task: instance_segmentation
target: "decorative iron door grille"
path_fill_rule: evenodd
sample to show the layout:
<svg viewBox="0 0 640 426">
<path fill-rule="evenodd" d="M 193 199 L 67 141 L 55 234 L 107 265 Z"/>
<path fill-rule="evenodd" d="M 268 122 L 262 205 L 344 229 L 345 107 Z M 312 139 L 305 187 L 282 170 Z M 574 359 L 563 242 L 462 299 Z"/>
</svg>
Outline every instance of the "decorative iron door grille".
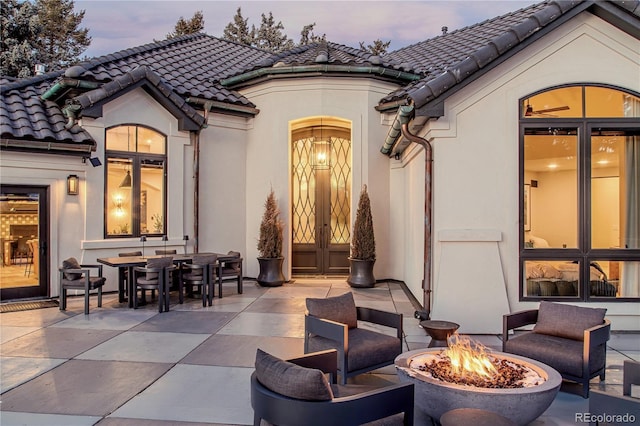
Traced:
<svg viewBox="0 0 640 426">
<path fill-rule="evenodd" d="M 348 274 L 348 262 L 350 238 L 351 160 L 350 140 L 338 137 L 329 137 L 324 141 L 312 136 L 293 141 L 292 146 L 292 273 L 297 274 Z"/>
</svg>

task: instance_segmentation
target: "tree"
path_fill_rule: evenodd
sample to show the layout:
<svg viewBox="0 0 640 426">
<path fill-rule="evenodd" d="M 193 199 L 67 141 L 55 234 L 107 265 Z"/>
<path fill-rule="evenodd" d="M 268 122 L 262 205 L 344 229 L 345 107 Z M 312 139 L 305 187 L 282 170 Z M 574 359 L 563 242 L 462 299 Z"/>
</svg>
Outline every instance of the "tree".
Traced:
<svg viewBox="0 0 640 426">
<path fill-rule="evenodd" d="M 373 55 L 379 55 L 381 56 L 387 53 L 387 50 L 390 45 L 391 41 L 384 42 L 378 39 L 373 42 L 373 45 L 369 44 L 368 46 L 364 47 L 364 42 L 360 42 L 360 49 L 369 52 Z"/>
<path fill-rule="evenodd" d="M 284 32 L 283 34 L 284 26 L 280 20 L 276 25 L 272 12 L 269 12 L 268 18 L 265 14 L 261 14 L 261 23 L 260 27 L 257 31 L 256 36 L 255 43 L 257 47 L 273 52 L 279 52 L 293 48 L 294 44 L 292 40 L 288 38 Z"/>
<path fill-rule="evenodd" d="M 177 22 L 174 28 L 173 32 L 167 34 L 167 39 L 171 39 L 179 36 L 198 33 L 204 29 L 204 19 L 202 11 L 196 11 L 191 19 L 186 20 L 181 16 Z"/>
<path fill-rule="evenodd" d="M 66 67 L 78 61 L 80 55 L 91 44 L 91 38 L 88 34 L 88 28 L 79 28 L 86 11 L 74 12 L 74 0 L 36 0 L 37 16 L 41 29 L 36 42 L 38 63 L 45 64 L 47 71 Z"/>
<path fill-rule="evenodd" d="M 1 15 L 0 50 L 0 75 L 24 78 L 32 75 L 37 59 L 37 49 L 35 45 L 40 29 L 39 22 L 35 5 L 27 1 L 20 3 L 16 0 L 6 0 L 0 9 Z"/>
<path fill-rule="evenodd" d="M 301 31 L 301 36 L 299 46 L 303 46 L 309 44 L 324 41 L 326 37 L 326 34 L 319 36 L 312 32 L 315 27 L 316 23 L 311 24 L 305 25 Z"/>
<path fill-rule="evenodd" d="M 232 41 L 249 46 L 253 46 L 255 38 L 255 28 L 249 29 L 248 20 L 243 18 L 240 7 L 238 7 L 236 14 L 233 19 L 233 21 L 226 26 L 223 33 L 223 38 L 227 40 Z"/>
<path fill-rule="evenodd" d="M 276 23 L 271 11 L 268 15 L 261 14 L 261 24 L 258 29 L 253 24 L 249 29 L 248 19 L 243 18 L 240 7 L 238 9 L 232 20 L 225 28 L 223 34 L 223 39 L 243 44 L 249 46 L 258 47 L 273 52 L 280 52 L 297 46 L 284 32 L 284 26 L 280 20 Z M 320 41 L 324 39 L 324 35 L 319 37 L 312 32 L 316 24 L 312 23 L 304 26 L 301 32 L 300 46 Z"/>
</svg>

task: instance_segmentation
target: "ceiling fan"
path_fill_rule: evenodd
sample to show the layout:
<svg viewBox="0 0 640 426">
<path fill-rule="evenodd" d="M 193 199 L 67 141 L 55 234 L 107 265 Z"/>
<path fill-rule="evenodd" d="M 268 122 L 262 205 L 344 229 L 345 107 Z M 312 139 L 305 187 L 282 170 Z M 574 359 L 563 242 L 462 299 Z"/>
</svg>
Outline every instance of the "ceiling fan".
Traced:
<svg viewBox="0 0 640 426">
<path fill-rule="evenodd" d="M 530 117 L 528 116 L 538 115 L 552 117 L 556 117 L 555 115 L 549 114 L 547 113 L 566 110 L 570 110 L 569 106 L 561 106 L 557 107 L 538 110 L 534 110 L 532 106 L 528 103 L 527 104 L 525 114 L 525 116 Z"/>
</svg>

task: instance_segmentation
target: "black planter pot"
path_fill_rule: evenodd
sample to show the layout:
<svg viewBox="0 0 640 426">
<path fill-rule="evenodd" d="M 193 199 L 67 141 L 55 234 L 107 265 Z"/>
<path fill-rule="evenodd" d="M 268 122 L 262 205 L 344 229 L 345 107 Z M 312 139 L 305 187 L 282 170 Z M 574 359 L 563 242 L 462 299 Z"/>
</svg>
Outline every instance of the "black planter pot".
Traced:
<svg viewBox="0 0 640 426">
<path fill-rule="evenodd" d="M 280 286 L 285 282 L 285 278 L 282 272 L 282 268 L 284 257 L 278 258 L 258 258 L 260 270 L 257 280 L 261 286 L 270 287 L 275 287 Z"/>
<path fill-rule="evenodd" d="M 350 258 L 350 272 L 347 281 L 351 287 L 364 288 L 370 288 L 375 286 L 376 281 L 372 271 L 376 260 L 363 260 Z"/>
</svg>

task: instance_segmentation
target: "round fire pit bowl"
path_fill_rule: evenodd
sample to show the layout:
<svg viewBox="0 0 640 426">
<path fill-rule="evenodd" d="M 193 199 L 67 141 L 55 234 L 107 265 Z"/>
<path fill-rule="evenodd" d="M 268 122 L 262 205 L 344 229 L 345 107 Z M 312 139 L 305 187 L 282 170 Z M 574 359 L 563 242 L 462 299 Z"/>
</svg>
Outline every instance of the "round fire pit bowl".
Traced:
<svg viewBox="0 0 640 426">
<path fill-rule="evenodd" d="M 451 410 L 462 408 L 476 408 L 494 412 L 503 416 L 519 425 L 526 425 L 536 419 L 551 405 L 559 390 L 562 380 L 560 374 L 554 369 L 537 361 L 516 355 L 499 352 L 491 352 L 492 356 L 523 365 L 533 370 L 539 375 L 546 380 L 541 384 L 529 387 L 504 389 L 473 387 L 447 382 L 428 377 L 426 373 L 409 368 L 413 359 L 428 354 L 438 355 L 443 349 L 434 348 L 432 349 L 419 349 L 401 354 L 395 360 L 396 370 L 401 383 L 409 382 L 415 384 L 416 424 L 425 424 L 427 419 L 420 417 L 425 416 L 438 421 L 443 414 Z"/>
</svg>

